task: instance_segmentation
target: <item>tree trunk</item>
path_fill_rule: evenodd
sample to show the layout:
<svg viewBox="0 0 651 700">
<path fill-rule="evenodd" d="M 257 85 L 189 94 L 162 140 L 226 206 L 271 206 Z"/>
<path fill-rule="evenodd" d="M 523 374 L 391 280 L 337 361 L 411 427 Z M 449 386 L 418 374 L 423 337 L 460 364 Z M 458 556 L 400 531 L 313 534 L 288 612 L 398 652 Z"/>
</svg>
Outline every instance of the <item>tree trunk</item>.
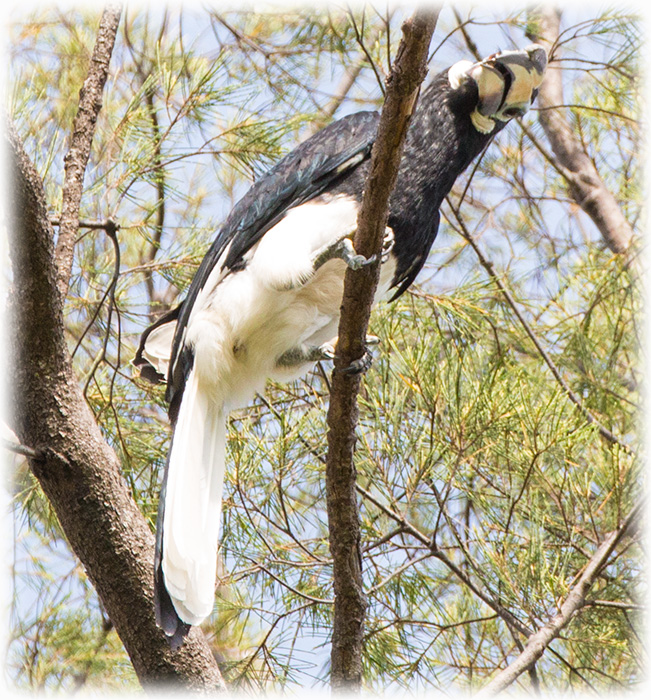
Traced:
<svg viewBox="0 0 651 700">
<path fill-rule="evenodd" d="M 35 449 L 38 457 L 30 459 L 30 466 L 58 517 L 71 548 L 80 559 L 128 653 L 139 679 L 145 686 L 172 680 L 189 688 L 205 690 L 223 688 L 223 681 L 215 660 L 200 630 L 194 630 L 187 643 L 174 655 L 170 650 L 164 634 L 155 625 L 153 599 L 153 568 L 154 538 L 122 477 L 118 458 L 104 439 L 74 377 L 65 338 L 61 294 L 57 282 L 52 229 L 49 222 L 42 183 L 13 130 L 9 129 L 11 197 L 10 250 L 13 278 L 8 307 L 10 364 L 13 382 L 10 388 L 11 426 L 22 443 Z"/>
</svg>

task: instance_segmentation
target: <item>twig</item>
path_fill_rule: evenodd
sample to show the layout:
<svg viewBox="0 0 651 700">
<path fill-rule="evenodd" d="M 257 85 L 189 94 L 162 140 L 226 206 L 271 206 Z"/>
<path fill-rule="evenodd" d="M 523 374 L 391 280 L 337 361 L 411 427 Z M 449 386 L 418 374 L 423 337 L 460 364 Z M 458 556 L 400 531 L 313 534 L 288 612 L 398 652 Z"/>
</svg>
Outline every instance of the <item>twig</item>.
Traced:
<svg viewBox="0 0 651 700">
<path fill-rule="evenodd" d="M 355 84 L 360 74 L 366 65 L 370 63 L 370 58 L 367 52 L 362 51 L 355 62 L 350 66 L 346 70 L 333 94 L 327 103 L 322 109 L 322 114 L 310 124 L 308 131 L 311 134 L 315 133 L 325 125 L 334 115 L 346 98 Z M 371 38 L 371 43 L 374 43 L 379 37 L 379 30 Z"/>
<path fill-rule="evenodd" d="M 125 29 L 125 40 L 132 54 L 136 71 L 141 84 L 151 124 L 153 151 L 152 157 L 153 163 L 152 167 L 157 198 L 155 206 L 156 216 L 149 250 L 145 254 L 145 263 L 152 263 L 159 251 L 165 223 L 166 209 L 165 197 L 166 193 L 166 173 L 162 157 L 162 147 L 163 137 L 154 100 L 155 94 L 155 86 L 148 82 L 152 72 L 151 66 L 144 67 L 143 63 L 133 45 L 127 25 Z M 148 269 L 144 273 L 143 277 L 149 300 L 149 310 L 150 316 L 154 316 L 155 291 L 152 271 Z M 167 20 L 166 12 L 160 28 L 159 41 L 161 41 L 164 33 Z"/>
<path fill-rule="evenodd" d="M 238 672 L 237 680 L 244 679 L 247 677 L 247 673 L 261 650 L 265 647 L 275 628 L 279 622 L 297 613 L 300 613 L 306 609 L 314 605 L 311 601 L 298 606 L 288 611 L 277 616 L 270 626 L 261 642 L 257 646 L 255 650 L 251 654 L 242 668 Z M 297 632 L 301 627 L 297 626 Z"/>
<path fill-rule="evenodd" d="M 332 599 L 325 599 L 310 595 L 304 591 L 301 591 L 287 583 L 287 581 L 276 575 L 263 564 L 257 561 L 252 557 L 242 555 L 243 558 L 247 559 L 251 562 L 255 563 L 258 569 L 263 572 L 283 587 L 285 588 L 298 597 L 303 598 L 313 604 L 325 605 L 332 606 L 336 602 Z"/>
<path fill-rule="evenodd" d="M 28 458 L 35 460 L 42 460 L 43 456 L 41 452 L 25 445 L 2 438 L 2 447 L 7 450 Z"/>
<path fill-rule="evenodd" d="M 531 635 L 532 631 L 515 617 L 510 611 L 505 608 L 494 598 L 480 590 L 470 578 L 439 549 L 429 536 L 419 530 L 403 516 L 379 501 L 369 492 L 359 485 L 355 487 L 362 496 L 371 502 L 385 514 L 401 525 L 402 530 L 430 548 L 435 557 L 439 560 L 462 581 L 465 586 L 504 620 L 509 625 L 527 637 Z"/>
<path fill-rule="evenodd" d="M 90 677 L 94 662 L 107 643 L 109 634 L 114 628 L 111 621 L 102 609 L 102 626 L 96 642 L 90 651 L 90 655 L 82 666 L 83 670 L 79 673 L 74 675 L 74 682 L 72 694 L 78 693 L 86 684 Z"/>
<path fill-rule="evenodd" d="M 106 219 L 104 220 L 97 220 L 93 221 L 83 220 L 78 220 L 77 224 L 79 228 L 85 228 L 91 230 L 107 230 L 112 229 L 117 231 L 121 226 L 111 219 Z M 61 218 L 50 219 L 51 226 L 61 226 Z"/>
<path fill-rule="evenodd" d="M 116 285 L 120 275 L 120 251 L 117 236 L 118 227 L 112 220 L 108 220 L 101 225 L 95 228 L 101 228 L 105 230 L 113 245 L 115 257 L 114 268 L 111 280 L 100 300 L 90 320 L 78 340 L 70 356 L 74 358 L 84 338 L 96 320 L 105 301 L 109 297 L 111 302 L 109 306 L 109 317 L 107 321 L 107 331 L 102 351 L 97 362 L 97 366 L 105 358 L 108 341 L 108 337 L 110 330 L 110 323 L 112 310 L 114 303 L 114 293 Z M 90 371 L 84 390 L 84 396 L 86 393 L 90 382 L 94 373 L 95 368 Z"/>
<path fill-rule="evenodd" d="M 367 48 L 363 38 L 363 27 L 361 32 L 357 25 L 357 23 L 352 8 L 349 12 L 350 20 L 355 33 L 356 40 L 363 54 L 374 72 L 376 79 L 378 85 L 383 97 L 386 95 L 384 82 L 382 80 L 375 62 L 370 54 L 369 50 Z"/>
<path fill-rule="evenodd" d="M 427 559 L 432 558 L 435 554 L 431 551 L 426 552 L 426 553 L 412 559 L 408 559 L 404 564 L 393 570 L 383 579 L 367 590 L 367 594 L 372 594 L 384 587 L 387 583 L 396 577 L 399 577 L 403 572 Z"/>
</svg>

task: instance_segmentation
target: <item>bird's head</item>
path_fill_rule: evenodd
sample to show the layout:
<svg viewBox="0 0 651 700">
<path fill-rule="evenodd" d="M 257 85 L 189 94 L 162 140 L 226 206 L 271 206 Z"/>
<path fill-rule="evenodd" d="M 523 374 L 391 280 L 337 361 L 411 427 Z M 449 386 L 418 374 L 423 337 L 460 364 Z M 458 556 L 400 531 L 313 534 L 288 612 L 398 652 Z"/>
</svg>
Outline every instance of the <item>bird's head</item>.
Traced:
<svg viewBox="0 0 651 700">
<path fill-rule="evenodd" d="M 487 134 L 492 132 L 495 126 L 495 121 L 506 122 L 514 117 L 521 116 L 527 111 L 537 94 L 538 88 L 542 82 L 547 64 L 547 55 L 545 49 L 535 43 L 523 49 L 515 51 L 505 51 L 494 54 L 478 62 L 461 61 L 453 65 L 448 72 L 448 80 L 453 90 L 466 89 L 470 86 L 476 87 L 477 95 L 477 103 L 471 114 L 471 119 L 474 126 L 480 133 Z"/>
</svg>

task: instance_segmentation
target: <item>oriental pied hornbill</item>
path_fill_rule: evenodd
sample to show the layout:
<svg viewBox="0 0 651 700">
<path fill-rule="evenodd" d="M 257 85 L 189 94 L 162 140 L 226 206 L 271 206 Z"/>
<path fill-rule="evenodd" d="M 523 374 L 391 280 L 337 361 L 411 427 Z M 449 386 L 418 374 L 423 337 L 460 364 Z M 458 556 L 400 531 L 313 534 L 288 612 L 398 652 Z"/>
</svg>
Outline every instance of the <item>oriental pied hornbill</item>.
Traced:
<svg viewBox="0 0 651 700">
<path fill-rule="evenodd" d="M 269 378 L 288 381 L 305 373 L 319 360 L 334 357 L 345 270 L 369 263 L 352 249 L 353 236 L 379 117 L 375 112 L 359 112 L 332 123 L 298 146 L 250 188 L 229 215 L 201 264 L 182 304 L 145 331 L 134 362 L 148 380 L 167 382 L 167 397 L 174 432 L 161 492 L 157 529 L 155 577 L 157 621 L 176 647 L 190 628 L 212 613 L 225 458 L 226 420 L 229 411 L 247 403 Z M 509 119 L 526 113 L 543 78 L 547 60 L 545 50 L 533 44 L 523 50 L 498 53 L 478 62 L 462 61 L 439 74 L 421 96 L 410 123 L 395 188 L 390 199 L 387 233 L 376 300 L 389 294 L 393 300 L 406 290 L 423 266 L 439 227 L 439 207 L 457 178 Z"/>
</svg>

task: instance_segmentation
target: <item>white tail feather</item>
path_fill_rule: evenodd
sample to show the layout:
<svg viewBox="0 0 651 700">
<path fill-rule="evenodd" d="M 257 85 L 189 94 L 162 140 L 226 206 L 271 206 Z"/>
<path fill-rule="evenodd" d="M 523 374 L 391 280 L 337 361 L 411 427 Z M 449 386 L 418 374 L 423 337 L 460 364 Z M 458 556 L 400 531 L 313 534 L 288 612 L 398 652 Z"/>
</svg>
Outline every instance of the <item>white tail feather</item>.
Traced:
<svg viewBox="0 0 651 700">
<path fill-rule="evenodd" d="M 192 371 L 187 380 L 175 429 L 170 456 L 163 527 L 163 550 L 162 567 L 165 585 L 176 611 L 181 619 L 188 624 L 197 625 L 210 614 L 213 608 L 218 543 L 225 462 L 226 430 L 226 413 L 223 405 L 214 401 L 201 387 L 196 372 Z"/>
</svg>

